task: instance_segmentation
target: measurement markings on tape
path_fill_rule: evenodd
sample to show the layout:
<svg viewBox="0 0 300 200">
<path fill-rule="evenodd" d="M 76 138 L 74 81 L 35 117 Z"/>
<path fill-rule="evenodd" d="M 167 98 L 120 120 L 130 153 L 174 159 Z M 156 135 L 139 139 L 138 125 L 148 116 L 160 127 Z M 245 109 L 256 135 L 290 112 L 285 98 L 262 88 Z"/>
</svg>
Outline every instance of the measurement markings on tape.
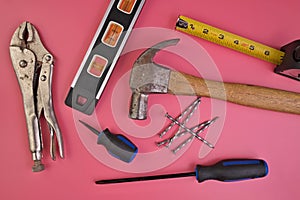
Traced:
<svg viewBox="0 0 300 200">
<path fill-rule="evenodd" d="M 245 38 L 231 33 L 203 23 L 184 16 L 179 16 L 176 25 L 176 30 L 177 30 L 193 35 L 212 42 L 232 49 L 254 57 L 270 62 L 277 65 L 280 65 L 285 54 L 284 52 L 262 44 Z"/>
</svg>

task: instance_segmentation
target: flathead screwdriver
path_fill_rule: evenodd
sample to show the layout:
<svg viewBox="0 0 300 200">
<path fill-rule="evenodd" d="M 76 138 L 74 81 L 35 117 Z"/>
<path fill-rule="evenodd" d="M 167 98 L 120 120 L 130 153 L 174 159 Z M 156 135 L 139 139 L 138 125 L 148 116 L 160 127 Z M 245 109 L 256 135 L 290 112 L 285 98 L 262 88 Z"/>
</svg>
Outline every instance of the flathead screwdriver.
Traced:
<svg viewBox="0 0 300 200">
<path fill-rule="evenodd" d="M 88 124 L 80 120 L 79 120 L 81 123 L 98 136 L 97 144 L 102 145 L 105 147 L 109 154 L 118 159 L 128 163 L 132 161 L 135 157 L 138 151 L 138 149 L 134 143 L 133 143 L 127 138 L 123 135 L 119 134 L 114 134 L 112 133 L 107 129 L 101 132 L 97 130 Z"/>
<path fill-rule="evenodd" d="M 195 176 L 198 183 L 203 182 L 207 180 L 216 180 L 226 182 L 239 181 L 249 179 L 260 178 L 266 176 L 268 173 L 268 167 L 267 163 L 263 160 L 255 159 L 232 159 L 228 160 L 223 160 L 213 165 L 209 166 L 196 165 L 195 172 L 190 172 L 174 174 L 170 174 L 151 176 L 128 178 L 117 179 L 101 180 L 94 182 L 97 184 L 108 184 L 130 182 L 141 181 L 156 180 L 161 179 L 180 178 L 184 177 Z"/>
</svg>

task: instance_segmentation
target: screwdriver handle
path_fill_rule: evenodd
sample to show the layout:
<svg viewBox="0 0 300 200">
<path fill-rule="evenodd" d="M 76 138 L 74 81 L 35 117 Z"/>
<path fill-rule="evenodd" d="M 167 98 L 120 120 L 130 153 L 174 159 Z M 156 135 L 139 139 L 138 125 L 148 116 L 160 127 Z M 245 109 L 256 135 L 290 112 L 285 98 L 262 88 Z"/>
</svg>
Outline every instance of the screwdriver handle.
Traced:
<svg viewBox="0 0 300 200">
<path fill-rule="evenodd" d="M 263 177 L 268 174 L 268 167 L 267 163 L 263 160 L 255 159 L 232 159 L 230 160 L 224 160 L 217 163 L 211 166 L 205 166 L 197 165 L 195 171 L 196 175 L 196 179 L 197 179 L 199 183 L 208 180 L 212 179 L 221 181 L 225 182 L 229 182 L 243 180 Z"/>
<path fill-rule="evenodd" d="M 116 158 L 128 163 L 132 161 L 135 157 L 138 151 L 138 149 L 129 139 L 124 136 L 119 134 L 115 134 L 111 133 L 108 129 L 103 130 L 98 136 L 97 144 L 102 145 L 105 147 L 109 154 Z"/>
</svg>

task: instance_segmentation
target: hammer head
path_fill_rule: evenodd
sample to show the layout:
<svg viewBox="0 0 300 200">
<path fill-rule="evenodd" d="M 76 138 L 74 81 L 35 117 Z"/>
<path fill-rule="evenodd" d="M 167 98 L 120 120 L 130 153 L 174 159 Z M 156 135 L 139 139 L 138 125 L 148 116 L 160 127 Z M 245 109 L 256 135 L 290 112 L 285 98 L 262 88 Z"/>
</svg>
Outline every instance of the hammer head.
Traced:
<svg viewBox="0 0 300 200">
<path fill-rule="evenodd" d="M 157 52 L 166 47 L 176 45 L 179 41 L 179 39 L 171 39 L 159 43 L 155 45 L 143 52 L 135 62 L 132 69 L 131 74 L 130 81 L 130 85 L 132 92 L 132 96 L 131 100 L 129 113 L 129 117 L 133 119 L 140 119 L 138 120 L 146 119 L 147 115 L 147 109 L 148 95 L 152 93 L 168 93 L 168 88 L 170 73 L 170 69 L 167 68 L 155 63 L 153 60 L 154 57 Z"/>
</svg>

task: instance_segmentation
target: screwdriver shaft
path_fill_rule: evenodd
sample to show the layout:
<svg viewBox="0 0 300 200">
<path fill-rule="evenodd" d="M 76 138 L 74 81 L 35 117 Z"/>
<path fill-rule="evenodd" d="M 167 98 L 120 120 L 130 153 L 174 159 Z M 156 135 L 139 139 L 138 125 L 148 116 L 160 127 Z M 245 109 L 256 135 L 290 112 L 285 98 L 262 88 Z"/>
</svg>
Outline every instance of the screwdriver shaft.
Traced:
<svg viewBox="0 0 300 200">
<path fill-rule="evenodd" d="M 155 180 L 162 179 L 179 178 L 185 177 L 196 176 L 196 173 L 194 172 L 188 172 L 184 173 L 172 174 L 160 175 L 150 176 L 138 177 L 118 179 L 103 180 L 95 181 L 96 184 L 107 184 L 120 183 L 129 182 L 144 181 Z"/>
<path fill-rule="evenodd" d="M 79 121 L 79 122 L 86 126 L 88 129 L 98 136 L 100 132 L 96 129 L 88 124 L 80 120 Z"/>
</svg>

